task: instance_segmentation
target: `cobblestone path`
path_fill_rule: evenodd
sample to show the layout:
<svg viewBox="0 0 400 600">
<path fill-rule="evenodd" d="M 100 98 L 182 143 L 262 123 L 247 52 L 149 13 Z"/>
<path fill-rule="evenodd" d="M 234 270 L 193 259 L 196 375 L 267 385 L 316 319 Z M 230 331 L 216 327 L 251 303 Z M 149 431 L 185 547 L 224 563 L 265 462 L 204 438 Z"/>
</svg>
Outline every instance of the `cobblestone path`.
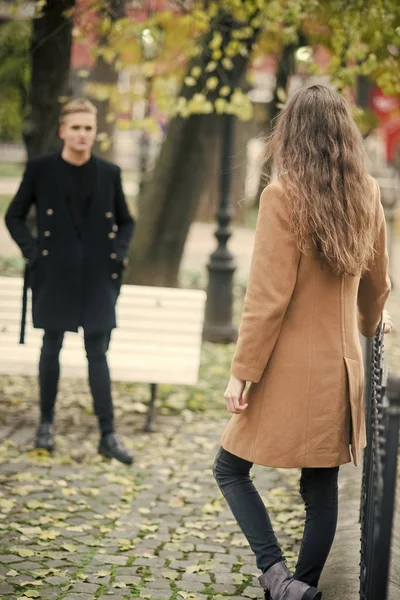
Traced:
<svg viewBox="0 0 400 600">
<path fill-rule="evenodd" d="M 0 450 L 0 598 L 8 599 L 85 600 L 112 597 L 121 599 L 136 598 L 170 600 L 261 598 L 262 592 L 256 578 L 258 573 L 249 548 L 226 506 L 213 479 L 211 468 L 225 418 L 214 419 L 185 413 L 178 417 L 159 417 L 156 434 L 141 433 L 142 417 L 135 415 L 126 418 L 121 431 L 128 445 L 136 454 L 135 464 L 128 468 L 115 462 L 105 462 L 96 453 L 97 435 L 92 417 L 82 407 L 78 424 L 73 425 L 77 410 L 61 404 L 63 415 L 58 427 L 56 439 L 58 450 L 52 458 L 31 451 L 37 415 L 36 401 L 32 398 L 32 406 L 25 397 L 21 402 L 18 422 L 3 415 Z M 293 562 L 300 537 L 303 511 L 297 491 L 299 472 L 256 468 L 254 477 L 270 509 L 281 541 Z M 3 381 L 4 386 L 15 403 L 19 387 L 10 387 Z"/>
</svg>

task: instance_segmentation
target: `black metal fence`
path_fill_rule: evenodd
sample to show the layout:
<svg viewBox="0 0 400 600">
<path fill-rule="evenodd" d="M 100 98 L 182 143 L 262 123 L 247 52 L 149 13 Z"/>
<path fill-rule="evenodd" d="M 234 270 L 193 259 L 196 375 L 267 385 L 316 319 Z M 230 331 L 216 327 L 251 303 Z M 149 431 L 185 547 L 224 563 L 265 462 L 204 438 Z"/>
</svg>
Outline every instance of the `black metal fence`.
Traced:
<svg viewBox="0 0 400 600">
<path fill-rule="evenodd" d="M 364 457 L 364 464 L 361 499 L 361 552 L 360 575 L 360 600 L 386 600 L 387 596 L 390 564 L 390 550 L 391 546 L 397 476 L 397 460 L 399 444 L 400 418 L 400 376 L 389 376 L 386 388 L 384 382 L 384 356 L 383 333 L 381 328 L 373 340 L 368 340 L 367 353 L 367 362 L 370 366 L 367 372 L 366 389 L 367 447 Z"/>
</svg>

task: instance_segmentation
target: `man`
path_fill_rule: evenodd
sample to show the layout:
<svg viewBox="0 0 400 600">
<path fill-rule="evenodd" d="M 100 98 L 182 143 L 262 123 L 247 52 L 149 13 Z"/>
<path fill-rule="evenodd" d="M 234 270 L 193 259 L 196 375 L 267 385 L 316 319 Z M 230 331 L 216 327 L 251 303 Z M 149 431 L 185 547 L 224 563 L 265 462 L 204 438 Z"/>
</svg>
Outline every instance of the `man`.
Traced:
<svg viewBox="0 0 400 600">
<path fill-rule="evenodd" d="M 128 464 L 132 464 L 132 457 L 115 434 L 109 370 L 106 357 L 112 329 L 116 327 L 115 306 L 119 294 L 125 257 L 134 228 L 134 222 L 127 207 L 122 187 L 120 167 L 93 156 L 91 151 L 96 135 L 96 107 L 86 99 L 76 99 L 63 106 L 60 122 L 60 136 L 64 143 L 62 152 L 33 159 L 28 161 L 21 185 L 6 214 L 6 225 L 24 255 L 27 264 L 25 280 L 32 290 L 33 327 L 44 329 L 44 333 L 39 365 L 39 378 L 41 421 L 36 434 L 36 447 L 52 451 L 54 447 L 52 426 L 59 378 L 59 356 L 65 332 L 83 328 L 85 348 L 88 361 L 89 381 L 101 433 L 101 437 L 98 449 L 101 454 Z M 36 206 L 37 238 L 33 237 L 25 221 L 32 204 Z"/>
</svg>

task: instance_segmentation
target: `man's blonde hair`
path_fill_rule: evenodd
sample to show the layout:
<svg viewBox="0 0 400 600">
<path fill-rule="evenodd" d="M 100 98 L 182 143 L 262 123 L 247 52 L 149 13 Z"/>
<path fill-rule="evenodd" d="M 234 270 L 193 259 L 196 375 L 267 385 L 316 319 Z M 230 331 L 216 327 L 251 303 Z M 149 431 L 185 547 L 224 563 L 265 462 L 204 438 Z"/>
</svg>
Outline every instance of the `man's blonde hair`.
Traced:
<svg viewBox="0 0 400 600">
<path fill-rule="evenodd" d="M 64 122 L 66 117 L 71 114 L 82 113 L 88 113 L 92 114 L 97 118 L 97 109 L 93 103 L 86 99 L 82 98 L 78 98 L 70 101 L 64 105 L 61 110 L 60 121 L 60 125 Z"/>
</svg>

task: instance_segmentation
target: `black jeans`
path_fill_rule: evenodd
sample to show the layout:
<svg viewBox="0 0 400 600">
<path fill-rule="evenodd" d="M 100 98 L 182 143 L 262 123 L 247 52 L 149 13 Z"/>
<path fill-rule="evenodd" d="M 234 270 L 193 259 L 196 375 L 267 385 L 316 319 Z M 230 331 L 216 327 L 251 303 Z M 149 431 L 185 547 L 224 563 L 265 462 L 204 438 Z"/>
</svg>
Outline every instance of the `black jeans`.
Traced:
<svg viewBox="0 0 400 600">
<path fill-rule="evenodd" d="M 114 431 L 112 398 L 110 377 L 106 354 L 109 346 L 111 331 L 104 334 L 83 335 L 88 364 L 89 381 L 94 403 L 94 409 L 99 421 L 99 426 L 103 436 Z M 41 410 L 41 422 L 53 423 L 55 403 L 57 394 L 60 370 L 59 355 L 63 343 L 64 333 L 45 331 L 44 333 L 39 365 L 40 406 Z"/>
<path fill-rule="evenodd" d="M 284 559 L 275 535 L 265 506 L 249 476 L 253 463 L 240 458 L 220 448 L 217 454 L 214 465 L 214 476 L 235 517 L 256 557 L 257 566 L 263 572 L 276 563 Z M 316 588 L 335 536 L 338 511 L 338 479 L 339 467 L 333 468 L 304 468 L 301 475 L 300 492 L 305 503 L 306 513 L 305 527 L 298 560 L 294 577 Z"/>
</svg>

